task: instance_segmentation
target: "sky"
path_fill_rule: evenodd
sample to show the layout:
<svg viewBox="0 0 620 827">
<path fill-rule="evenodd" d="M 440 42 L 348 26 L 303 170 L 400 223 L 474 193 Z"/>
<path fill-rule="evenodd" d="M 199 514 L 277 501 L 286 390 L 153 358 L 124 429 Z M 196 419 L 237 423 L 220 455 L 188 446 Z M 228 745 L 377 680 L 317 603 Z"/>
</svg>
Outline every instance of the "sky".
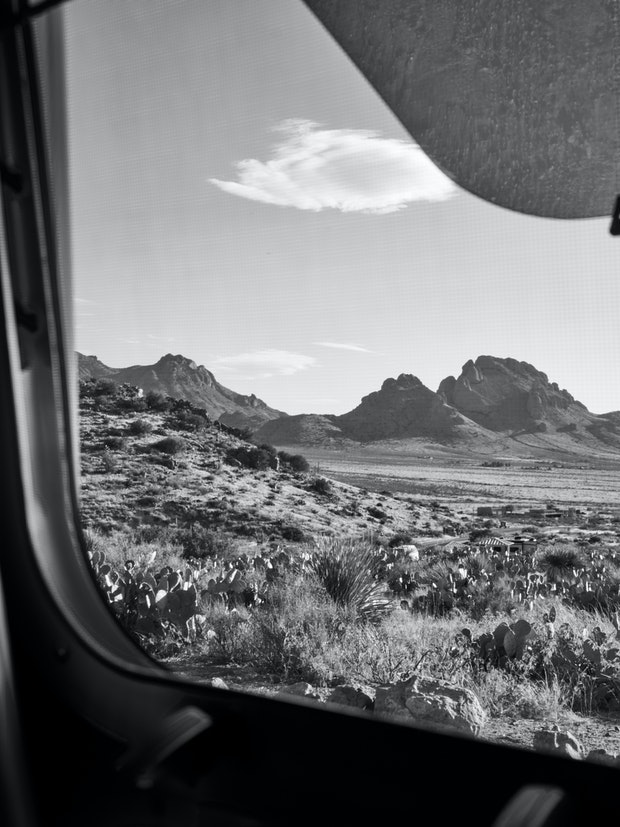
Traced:
<svg viewBox="0 0 620 827">
<path fill-rule="evenodd" d="M 67 30 L 71 234 L 77 349 L 115 367 L 153 363 L 166 353 L 181 354 L 210 369 L 222 384 L 242 394 L 254 393 L 273 407 L 291 413 L 344 413 L 392 376 L 411 372 L 434 391 L 445 376 L 458 375 L 464 362 L 483 354 L 528 361 L 597 414 L 620 409 L 619 371 L 620 240 L 608 235 L 608 218 L 564 221 L 525 216 L 497 207 L 463 191 L 436 168 L 303 4 L 292 0 L 76 0 L 63 8 Z"/>
</svg>

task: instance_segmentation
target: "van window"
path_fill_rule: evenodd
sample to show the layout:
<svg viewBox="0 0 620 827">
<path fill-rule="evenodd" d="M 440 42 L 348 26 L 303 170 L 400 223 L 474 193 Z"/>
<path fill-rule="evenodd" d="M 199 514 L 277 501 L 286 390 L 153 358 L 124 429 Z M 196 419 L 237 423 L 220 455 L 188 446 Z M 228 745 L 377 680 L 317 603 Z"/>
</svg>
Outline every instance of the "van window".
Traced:
<svg viewBox="0 0 620 827">
<path fill-rule="evenodd" d="M 620 545 L 620 420 L 616 357 L 619 348 L 617 242 L 607 235 L 607 219 L 552 221 L 503 210 L 462 190 L 428 158 L 303 3 L 290 0 L 140 0 L 104 2 L 77 0 L 49 13 L 61 16 L 66 31 L 68 208 L 79 390 L 82 524 L 89 558 L 109 608 L 139 645 L 179 675 L 240 691 L 299 696 L 512 744 L 584 756 L 597 749 L 620 753 L 620 734 L 607 721 L 620 712 Z"/>
</svg>

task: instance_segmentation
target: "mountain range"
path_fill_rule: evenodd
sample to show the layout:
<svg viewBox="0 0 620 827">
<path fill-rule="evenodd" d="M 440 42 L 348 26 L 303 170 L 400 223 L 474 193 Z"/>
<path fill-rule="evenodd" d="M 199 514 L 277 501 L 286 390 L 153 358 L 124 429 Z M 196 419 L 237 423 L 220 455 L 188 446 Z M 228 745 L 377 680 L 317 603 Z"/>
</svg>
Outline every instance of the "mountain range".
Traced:
<svg viewBox="0 0 620 827">
<path fill-rule="evenodd" d="M 357 444 L 390 444 L 392 449 L 405 448 L 413 441 L 420 440 L 463 450 L 503 453 L 517 456 L 530 454 L 532 449 L 550 453 L 610 455 L 616 459 L 620 454 L 620 411 L 597 416 L 531 364 L 510 358 L 483 356 L 465 363 L 458 377 L 448 376 L 434 392 L 411 373 L 386 379 L 380 389 L 364 396 L 356 408 L 342 415 L 303 414 L 290 416 L 269 406 L 254 395 L 244 396 L 221 386 L 210 371 L 183 356 L 166 355 L 153 365 L 111 369 L 93 356 L 78 354 L 80 378 L 105 377 L 188 400 L 206 409 L 213 418 L 236 427 L 248 426 L 254 430 L 255 440 L 282 446 L 353 446 Z"/>
<path fill-rule="evenodd" d="M 137 365 L 124 368 L 113 368 L 106 365 L 95 356 L 78 353 L 78 371 L 80 379 L 97 378 L 109 378 L 120 384 L 127 383 L 142 388 L 144 392 L 155 391 L 176 398 L 186 399 L 196 406 L 204 408 L 211 417 L 233 427 L 259 428 L 264 422 L 286 416 L 284 412 L 272 408 L 254 395 L 242 395 L 222 386 L 208 369 L 181 355 L 167 354 L 154 364 L 145 366 Z"/>
</svg>

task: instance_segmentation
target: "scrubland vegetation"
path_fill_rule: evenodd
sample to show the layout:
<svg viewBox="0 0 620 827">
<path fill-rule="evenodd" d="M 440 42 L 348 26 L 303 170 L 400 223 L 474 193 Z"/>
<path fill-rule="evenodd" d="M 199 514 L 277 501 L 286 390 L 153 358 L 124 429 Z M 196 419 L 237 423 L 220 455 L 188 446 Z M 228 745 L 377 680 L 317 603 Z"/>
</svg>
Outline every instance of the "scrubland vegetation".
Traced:
<svg viewBox="0 0 620 827">
<path fill-rule="evenodd" d="M 131 389 L 111 389 L 101 380 L 81 386 L 84 421 L 83 455 L 88 483 L 101 476 L 108 487 L 84 488 L 85 539 L 97 581 L 122 626 L 154 657 L 173 665 L 178 658 L 193 658 L 206 668 L 227 665 L 254 675 L 252 686 L 273 687 L 304 681 L 320 688 L 349 684 L 372 689 L 422 674 L 474 690 L 488 715 L 554 720 L 569 712 L 587 715 L 620 711 L 620 548 L 616 541 L 564 541 L 540 535 L 538 543 L 514 548 L 484 544 L 491 531 L 441 513 L 437 503 L 422 508 L 405 499 L 358 492 L 311 470 L 303 457 L 246 441 L 249 434 L 216 425 L 189 405 L 149 394 L 143 399 Z M 222 520 L 222 500 L 214 506 L 211 486 L 227 486 L 229 502 L 245 497 L 244 519 Z M 349 531 L 309 531 L 296 514 L 329 514 Z M 122 490 L 124 498 L 138 504 L 138 519 L 131 522 L 111 510 L 110 497 Z M 448 523 L 458 542 L 414 548 L 410 538 L 440 535 Z M 98 510 L 107 507 L 105 520 Z"/>
<path fill-rule="evenodd" d="M 203 556 L 163 536 L 145 543 L 129 535 L 90 537 L 91 556 L 99 582 L 122 624 L 151 654 L 164 659 L 191 652 L 210 662 L 251 666 L 268 683 L 288 683 L 304 680 L 320 686 L 354 683 L 379 686 L 423 674 L 475 689 L 490 715 L 514 714 L 541 718 L 567 709 L 583 713 L 620 709 L 620 646 L 618 642 L 619 570 L 615 564 L 602 565 L 603 551 L 573 560 L 567 549 L 544 549 L 537 557 L 476 553 L 460 558 L 410 560 L 397 549 L 386 549 L 369 540 L 349 541 L 327 540 L 292 550 L 240 554 L 209 539 Z"/>
</svg>

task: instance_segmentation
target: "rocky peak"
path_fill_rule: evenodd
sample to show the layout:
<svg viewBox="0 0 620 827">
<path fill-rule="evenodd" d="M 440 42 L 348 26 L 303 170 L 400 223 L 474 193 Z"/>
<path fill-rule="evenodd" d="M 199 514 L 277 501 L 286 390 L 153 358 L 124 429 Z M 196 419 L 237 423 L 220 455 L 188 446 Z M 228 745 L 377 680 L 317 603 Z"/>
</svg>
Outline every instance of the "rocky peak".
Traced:
<svg viewBox="0 0 620 827">
<path fill-rule="evenodd" d="M 396 379 L 392 378 L 389 378 L 384 381 L 381 387 L 381 392 L 399 392 L 420 389 L 424 389 L 425 387 L 421 381 L 415 376 L 411 374 L 406 374 L 402 373 Z"/>
<path fill-rule="evenodd" d="M 460 413 L 492 431 L 542 430 L 542 425 L 561 427 L 577 421 L 587 410 L 565 390 L 560 390 L 557 383 L 550 383 L 547 375 L 528 363 L 511 358 L 502 358 L 484 355 L 465 363 L 458 378 L 448 377 L 441 382 L 437 391 L 447 403 L 455 407 Z"/>
<path fill-rule="evenodd" d="M 79 355 L 80 378 L 85 378 L 89 375 L 110 375 L 116 382 L 133 384 L 147 392 L 152 390 L 177 398 L 185 399 L 206 410 L 210 416 L 235 427 L 259 427 L 263 422 L 287 415 L 272 408 L 254 395 L 246 396 L 235 392 L 218 383 L 213 374 L 205 367 L 182 355 L 167 353 L 152 365 L 136 365 L 125 368 L 108 368 L 102 363 L 94 364 L 90 358 Z"/>
</svg>

